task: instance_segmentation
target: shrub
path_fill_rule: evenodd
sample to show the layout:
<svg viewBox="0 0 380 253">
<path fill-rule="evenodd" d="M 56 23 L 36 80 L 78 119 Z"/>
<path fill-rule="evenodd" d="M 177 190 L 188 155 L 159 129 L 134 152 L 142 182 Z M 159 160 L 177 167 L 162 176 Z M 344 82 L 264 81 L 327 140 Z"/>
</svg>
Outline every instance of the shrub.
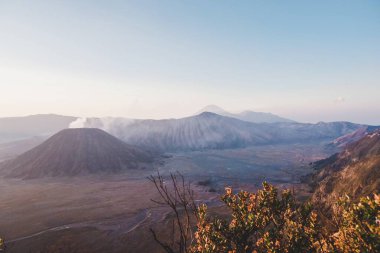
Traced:
<svg viewBox="0 0 380 253">
<path fill-rule="evenodd" d="M 375 194 L 374 198 L 366 197 L 360 199 L 359 204 L 352 203 L 351 199 L 347 196 L 341 199 L 335 207 L 334 210 L 334 221 L 336 222 L 337 232 L 332 235 L 335 249 L 340 252 L 353 252 L 357 253 L 372 252 L 380 252 L 380 196 Z"/>
<path fill-rule="evenodd" d="M 3 239 L 0 238 L 0 252 L 3 251 L 4 251 L 4 243 Z"/>
<path fill-rule="evenodd" d="M 207 217 L 207 206 L 201 205 L 198 209 L 198 218 L 197 229 L 195 233 L 196 240 L 192 248 L 192 252 L 306 252 L 315 252 L 317 247 L 315 246 L 321 239 L 319 233 L 317 222 L 317 215 L 312 209 L 310 205 L 298 205 L 289 190 L 282 191 L 280 198 L 276 188 L 264 182 L 263 189 L 255 193 L 243 191 L 233 195 L 231 188 L 226 188 L 226 193 L 220 198 L 230 211 L 231 215 L 230 219 L 210 218 Z"/>
<path fill-rule="evenodd" d="M 178 245 L 188 247 L 170 247 L 167 243 L 157 240 L 166 252 L 220 253 L 224 252 L 239 253 L 277 253 L 316 252 L 356 253 L 363 252 L 371 253 L 380 252 L 380 199 L 378 195 L 362 198 L 358 203 L 354 203 L 347 197 L 341 199 L 334 208 L 329 228 L 320 222 L 316 210 L 308 203 L 298 203 L 290 191 L 286 190 L 279 193 L 277 188 L 267 183 L 263 183 L 263 188 L 256 193 L 241 191 L 234 194 L 231 188 L 227 187 L 220 199 L 229 211 L 228 218 L 209 216 L 207 205 L 203 204 L 196 207 L 193 201 L 189 201 L 191 195 L 182 194 L 177 190 L 177 194 L 170 195 L 165 185 L 165 197 L 167 202 L 167 196 L 174 198 L 168 202 L 178 204 L 170 207 L 174 210 L 180 226 L 180 231 L 192 231 L 194 236 L 188 233 L 179 235 Z M 196 223 L 195 228 L 190 224 L 188 208 L 192 209 Z M 185 210 L 186 223 L 181 222 L 180 210 Z M 175 200 L 176 196 L 181 196 L 182 201 Z M 172 176 L 175 190 L 177 184 Z M 181 176 L 181 185 L 185 185 Z M 161 176 L 159 182 L 163 181 Z M 158 236 L 154 235 L 156 241 Z M 186 192 L 190 192 L 188 187 Z"/>
</svg>

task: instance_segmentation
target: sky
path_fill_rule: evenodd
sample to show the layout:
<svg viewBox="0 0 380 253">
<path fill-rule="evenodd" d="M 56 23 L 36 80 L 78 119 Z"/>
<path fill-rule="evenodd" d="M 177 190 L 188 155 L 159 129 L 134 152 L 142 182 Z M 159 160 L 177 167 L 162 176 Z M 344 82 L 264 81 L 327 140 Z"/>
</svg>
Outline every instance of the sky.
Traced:
<svg viewBox="0 0 380 253">
<path fill-rule="evenodd" d="M 339 1 L 260 1 L 202 0 L 70 1 L 34 1 L 0 0 L 0 117 L 48 113 L 93 117 L 116 116 L 134 118 L 166 118 L 190 116 L 208 104 L 215 104 L 229 111 L 252 110 L 272 113 L 302 122 L 337 121 L 342 120 L 371 124 L 380 124 L 380 1 L 351 0 Z"/>
</svg>

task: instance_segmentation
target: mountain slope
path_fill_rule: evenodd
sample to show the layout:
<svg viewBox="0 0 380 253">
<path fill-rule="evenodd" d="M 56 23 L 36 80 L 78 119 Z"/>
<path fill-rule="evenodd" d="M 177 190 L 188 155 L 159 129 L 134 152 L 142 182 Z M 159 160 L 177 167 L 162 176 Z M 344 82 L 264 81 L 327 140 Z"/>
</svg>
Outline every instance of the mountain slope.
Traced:
<svg viewBox="0 0 380 253">
<path fill-rule="evenodd" d="M 367 135 L 358 141 L 350 144 L 344 151 L 329 158 L 318 162 L 315 166 L 318 171 L 312 178 L 315 187 L 315 191 L 312 197 L 313 202 L 321 204 L 326 207 L 328 207 L 337 200 L 339 196 L 347 194 L 355 198 L 365 195 L 369 195 L 380 191 L 380 131 L 376 131 Z"/>
<path fill-rule="evenodd" d="M 353 132 L 342 136 L 334 140 L 331 144 L 331 145 L 342 148 L 346 147 L 346 146 L 359 140 L 365 136 L 369 133 L 373 132 L 378 129 L 380 128 L 376 126 L 363 126 Z"/>
<path fill-rule="evenodd" d="M 146 148 L 172 152 L 181 151 L 211 149 L 223 149 L 244 147 L 254 145 L 315 142 L 330 142 L 340 136 L 353 132 L 363 126 L 346 122 L 337 122 L 312 124 L 290 123 L 253 123 L 208 112 L 198 115 L 180 119 L 154 120 L 132 120 L 116 118 L 115 119 L 107 118 L 93 118 L 87 119 L 84 123 L 84 127 L 95 127 L 100 128 L 121 139 L 128 143 Z"/>
<path fill-rule="evenodd" d="M 242 147 L 251 143 L 260 144 L 268 143 L 269 138 L 260 126 L 254 126 L 250 123 L 231 118 L 221 116 L 211 113 L 206 112 L 196 116 L 179 119 L 157 120 L 139 120 L 127 126 L 122 130 L 117 133 L 119 137 L 127 142 L 132 144 L 150 148 L 155 148 L 165 151 L 180 151 L 187 150 L 212 149 L 231 148 Z"/>
<path fill-rule="evenodd" d="M 201 110 L 196 114 L 199 114 L 205 112 L 210 112 L 224 116 L 235 118 L 241 120 L 250 122 L 255 123 L 267 123 L 288 122 L 294 122 L 294 121 L 275 115 L 271 113 L 257 112 L 247 110 L 239 113 L 231 113 L 215 105 L 208 105 Z"/>
<path fill-rule="evenodd" d="M 71 176 L 94 173 L 111 173 L 140 168 L 147 166 L 153 162 L 153 157 L 148 153 L 127 144 L 107 133 L 99 129 L 65 129 L 56 134 L 38 146 L 12 160 L 5 162 L 0 165 L 2 172 L 11 177 L 32 178 L 36 178 L 49 176 L 53 177 L 60 176 Z"/>
</svg>

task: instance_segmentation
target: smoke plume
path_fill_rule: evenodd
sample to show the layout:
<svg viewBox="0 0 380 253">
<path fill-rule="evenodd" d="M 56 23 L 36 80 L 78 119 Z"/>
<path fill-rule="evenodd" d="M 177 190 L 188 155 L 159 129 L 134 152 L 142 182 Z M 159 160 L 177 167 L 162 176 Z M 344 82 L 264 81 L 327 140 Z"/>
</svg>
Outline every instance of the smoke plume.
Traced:
<svg viewBox="0 0 380 253">
<path fill-rule="evenodd" d="M 87 120 L 87 118 L 79 118 L 74 121 L 70 123 L 69 128 L 84 128 L 85 126 L 85 124 Z"/>
</svg>

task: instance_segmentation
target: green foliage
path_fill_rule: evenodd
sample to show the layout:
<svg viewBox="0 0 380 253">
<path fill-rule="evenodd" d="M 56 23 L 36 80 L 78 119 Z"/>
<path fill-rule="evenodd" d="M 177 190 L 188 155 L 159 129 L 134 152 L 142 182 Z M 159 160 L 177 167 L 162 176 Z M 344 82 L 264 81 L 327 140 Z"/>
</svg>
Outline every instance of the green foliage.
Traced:
<svg viewBox="0 0 380 253">
<path fill-rule="evenodd" d="M 327 232 L 318 221 L 318 216 L 310 204 L 298 204 L 289 190 L 284 190 L 280 195 L 276 188 L 264 182 L 263 189 L 254 194 L 244 191 L 233 194 L 231 188 L 227 188 L 221 199 L 229 210 L 231 216 L 227 219 L 208 217 L 206 204 L 199 206 L 196 213 L 197 217 L 197 229 L 195 233 L 195 240 L 191 248 L 191 252 L 203 253 L 234 252 L 239 253 L 252 252 L 285 253 L 308 252 L 335 252 L 339 253 L 358 252 L 380 252 L 380 208 L 379 198 L 376 194 L 374 200 L 368 197 L 361 199 L 358 204 L 354 204 L 347 198 L 341 200 L 337 206 L 333 215 L 336 227 L 334 231 Z"/>
</svg>

